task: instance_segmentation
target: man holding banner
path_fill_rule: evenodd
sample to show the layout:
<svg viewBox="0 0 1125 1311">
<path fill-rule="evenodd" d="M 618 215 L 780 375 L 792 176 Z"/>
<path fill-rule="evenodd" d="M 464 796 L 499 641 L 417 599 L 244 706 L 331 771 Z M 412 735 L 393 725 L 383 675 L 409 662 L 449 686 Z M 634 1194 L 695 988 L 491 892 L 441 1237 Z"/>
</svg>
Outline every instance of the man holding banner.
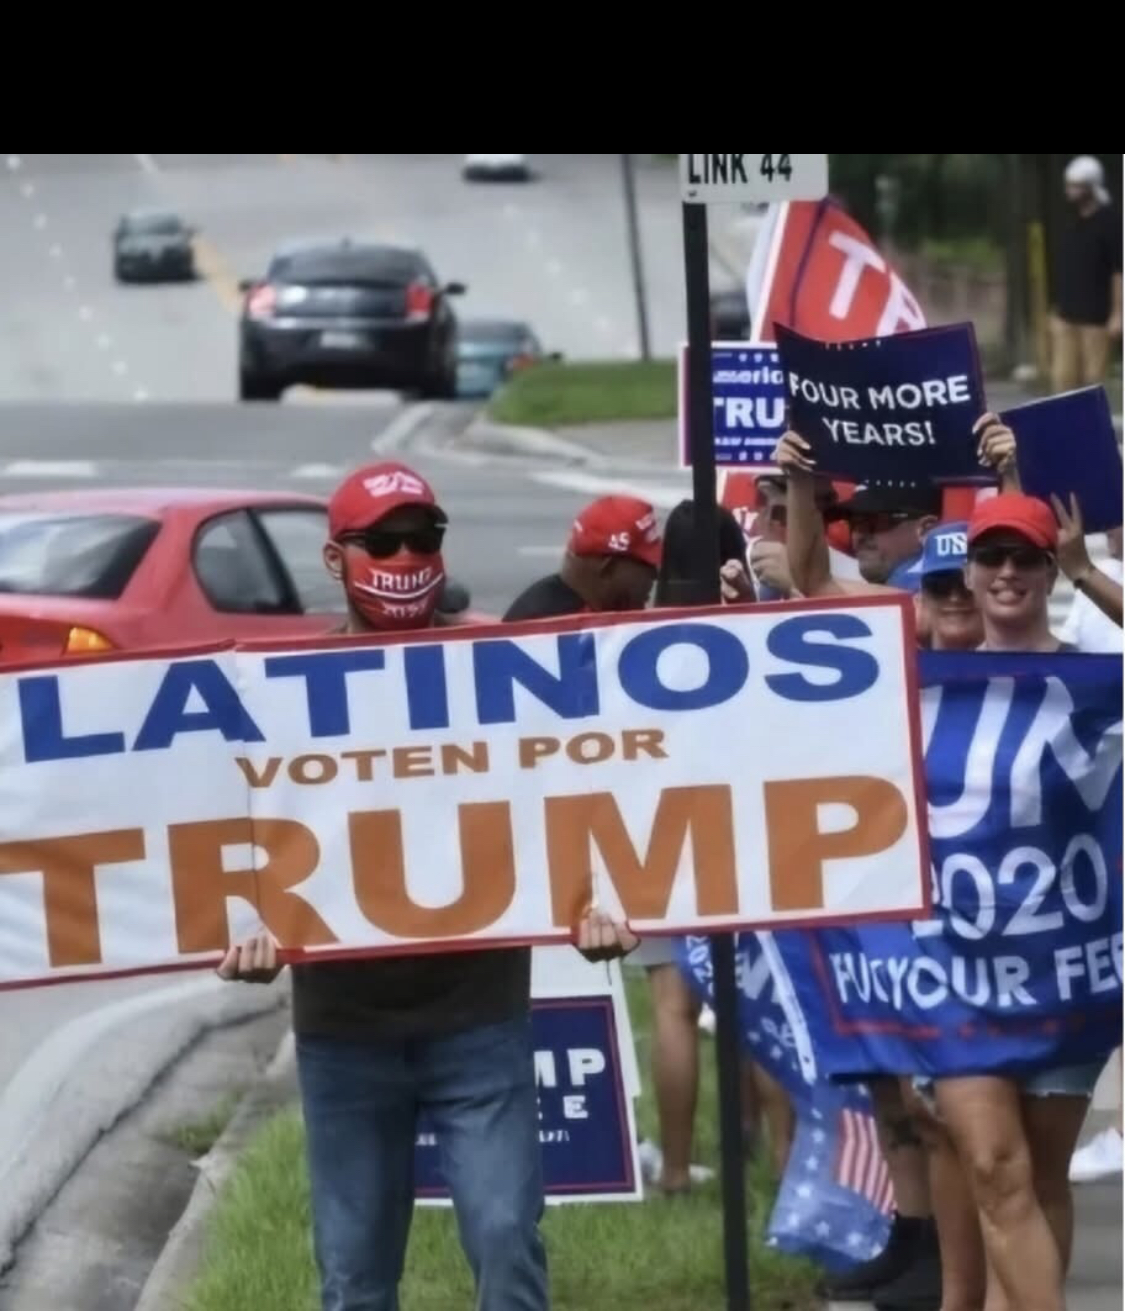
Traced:
<svg viewBox="0 0 1125 1311">
<path fill-rule="evenodd" d="M 544 1311 L 548 1304 L 546 1255 L 538 1227 L 544 1205 L 537 1097 L 530 1023 L 530 948 L 501 948 L 453 953 L 311 963 L 293 967 L 294 1024 L 323 1311 L 395 1311 L 414 1201 L 413 1173 L 417 1115 L 425 1107 L 437 1130 L 463 1243 L 475 1280 L 480 1311 Z M 405 465 L 386 463 L 358 470 L 345 480 L 330 500 L 325 565 L 344 590 L 348 633 L 399 632 L 433 625 L 445 570 L 441 547 L 448 520 L 428 483 Z M 222 978 L 267 983 L 279 974 L 275 941 L 266 931 L 230 950 L 218 969 Z M 577 930 L 577 945 L 590 960 L 614 959 L 636 946 L 634 935 L 599 914 L 588 914 Z"/>
</svg>

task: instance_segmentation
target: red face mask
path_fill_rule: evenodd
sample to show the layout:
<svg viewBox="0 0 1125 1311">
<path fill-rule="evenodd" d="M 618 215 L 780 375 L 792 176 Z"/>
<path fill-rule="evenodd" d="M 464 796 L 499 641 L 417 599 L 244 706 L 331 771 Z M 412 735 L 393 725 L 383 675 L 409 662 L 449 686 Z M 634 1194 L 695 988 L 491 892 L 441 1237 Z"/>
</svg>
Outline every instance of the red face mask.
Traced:
<svg viewBox="0 0 1125 1311">
<path fill-rule="evenodd" d="M 427 626 L 437 607 L 445 577 L 442 553 L 422 554 L 402 550 L 392 558 L 376 559 L 353 549 L 346 554 L 344 565 L 344 584 L 351 606 L 376 629 L 409 629 Z"/>
</svg>

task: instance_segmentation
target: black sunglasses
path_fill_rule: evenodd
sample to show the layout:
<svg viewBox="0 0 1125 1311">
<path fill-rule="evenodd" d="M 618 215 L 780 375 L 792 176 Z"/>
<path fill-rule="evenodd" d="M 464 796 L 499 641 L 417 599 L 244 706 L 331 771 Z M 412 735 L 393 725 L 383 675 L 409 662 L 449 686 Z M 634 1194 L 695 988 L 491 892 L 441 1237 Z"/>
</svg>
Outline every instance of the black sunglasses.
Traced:
<svg viewBox="0 0 1125 1311">
<path fill-rule="evenodd" d="M 419 528 L 399 530 L 371 527 L 362 532 L 349 532 L 340 536 L 340 542 L 353 542 L 362 546 L 366 553 L 373 558 L 389 558 L 404 547 L 418 554 L 434 554 L 441 549 L 446 525 L 434 524 Z"/>
<path fill-rule="evenodd" d="M 993 544 L 976 547 L 969 552 L 969 560 L 987 568 L 1000 568 L 1009 559 L 1017 569 L 1032 570 L 1049 563 L 1052 558 L 1050 553 L 1034 546 Z"/>
<path fill-rule="evenodd" d="M 963 575 L 957 571 L 940 571 L 922 578 L 922 589 L 924 593 L 937 599 L 945 599 L 958 594 L 968 594 Z"/>
</svg>

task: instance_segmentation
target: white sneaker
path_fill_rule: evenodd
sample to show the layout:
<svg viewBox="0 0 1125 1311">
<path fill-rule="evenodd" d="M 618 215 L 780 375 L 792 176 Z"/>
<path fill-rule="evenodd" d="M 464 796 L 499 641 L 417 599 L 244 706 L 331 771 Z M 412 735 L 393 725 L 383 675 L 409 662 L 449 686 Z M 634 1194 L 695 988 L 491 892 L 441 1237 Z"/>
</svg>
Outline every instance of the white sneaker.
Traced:
<svg viewBox="0 0 1125 1311">
<path fill-rule="evenodd" d="M 659 1179 L 663 1165 L 663 1155 L 661 1149 L 650 1140 L 644 1139 L 638 1145 L 638 1159 L 641 1171 L 642 1180 L 647 1183 L 654 1183 Z"/>
<path fill-rule="evenodd" d="M 714 1035 L 716 1028 L 716 1017 L 714 1011 L 709 1007 L 705 1005 L 701 1010 L 698 1022 L 698 1028 L 709 1035 Z"/>
<path fill-rule="evenodd" d="M 644 1139 L 638 1145 L 638 1156 L 642 1179 L 646 1183 L 652 1185 L 658 1184 L 663 1170 L 663 1154 L 661 1148 L 650 1140 Z M 713 1179 L 715 1170 L 700 1164 L 692 1164 L 689 1168 L 690 1179 L 694 1183 L 703 1183 Z"/>
<path fill-rule="evenodd" d="M 1090 1182 L 1122 1175 L 1125 1164 L 1125 1143 L 1117 1129 L 1110 1127 L 1098 1134 L 1073 1154 L 1069 1171 L 1070 1181 L 1074 1183 Z"/>
</svg>

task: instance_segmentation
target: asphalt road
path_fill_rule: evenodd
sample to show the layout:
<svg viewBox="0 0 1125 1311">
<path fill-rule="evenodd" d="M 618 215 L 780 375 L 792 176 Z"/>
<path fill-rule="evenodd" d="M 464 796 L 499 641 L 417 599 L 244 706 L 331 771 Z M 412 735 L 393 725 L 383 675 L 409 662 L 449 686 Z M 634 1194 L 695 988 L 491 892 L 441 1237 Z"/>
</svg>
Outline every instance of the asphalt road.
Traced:
<svg viewBox="0 0 1125 1311">
<path fill-rule="evenodd" d="M 235 397 L 237 278 L 259 273 L 276 244 L 298 234 L 351 232 L 419 243 L 431 255 L 441 276 L 470 284 L 461 311 L 526 315 L 548 345 L 573 357 L 614 356 L 633 349 L 635 326 L 617 156 L 533 156 L 541 178 L 528 186 L 468 187 L 459 180 L 459 156 L 85 155 L 0 155 L 0 279 L 7 295 L 0 323 L 0 493 L 48 487 L 140 484 L 286 488 L 326 495 L 342 475 L 411 424 L 411 413 L 396 393 L 333 394 L 295 388 L 281 405 L 238 405 Z M 21 1183 L 0 1200 L 0 1255 L 34 1206 L 26 1191 L 53 1106 L 65 1107 L 94 1052 L 111 1069 L 114 1026 L 136 1032 L 144 1005 L 213 1011 L 219 1003 L 201 978 L 197 994 L 159 977 L 70 984 L 8 993 L 0 1039 L 0 1184 Z M 472 411 L 448 405 L 434 410 L 426 427 L 445 437 L 446 453 L 427 454 L 406 443 L 402 453 L 434 481 L 452 519 L 447 563 L 483 610 L 499 612 L 526 582 L 552 567 L 575 512 L 590 496 L 584 488 L 542 482 L 543 465 L 459 456 L 454 435 Z M 111 277 L 110 229 L 122 210 L 157 204 L 174 206 L 200 230 L 199 261 L 203 276 L 193 284 L 121 287 Z M 641 165 L 638 186 L 655 349 L 671 352 L 684 320 L 675 172 Z M 83 1150 L 71 1114 L 43 1162 L 38 1188 Z M 143 1092 L 142 1063 L 158 1060 L 159 1023 L 142 1051 L 127 1050 L 134 1096 Z M 83 1120 L 82 1133 L 95 1136 L 108 1112 L 99 1107 Z"/>
<path fill-rule="evenodd" d="M 465 184 L 460 181 L 457 155 L 105 155 L 32 154 L 3 156 L 7 176 L 0 179 L 0 221 L 6 238 L 0 258 L 8 309 L 0 329 L 0 400 L 226 400 L 234 397 L 237 281 L 261 273 L 277 244 L 294 237 L 350 233 L 418 245 L 429 254 L 440 276 L 468 283 L 462 312 L 526 316 L 547 345 L 572 357 L 611 357 L 634 353 L 638 333 L 629 265 L 618 155 L 533 155 L 539 178 L 530 184 Z M 683 334 L 684 299 L 676 172 L 638 155 L 638 207 L 654 350 L 670 354 Z M 110 230 L 123 209 L 152 205 L 175 206 L 199 231 L 200 281 L 193 285 L 118 287 L 110 274 Z"/>
</svg>

